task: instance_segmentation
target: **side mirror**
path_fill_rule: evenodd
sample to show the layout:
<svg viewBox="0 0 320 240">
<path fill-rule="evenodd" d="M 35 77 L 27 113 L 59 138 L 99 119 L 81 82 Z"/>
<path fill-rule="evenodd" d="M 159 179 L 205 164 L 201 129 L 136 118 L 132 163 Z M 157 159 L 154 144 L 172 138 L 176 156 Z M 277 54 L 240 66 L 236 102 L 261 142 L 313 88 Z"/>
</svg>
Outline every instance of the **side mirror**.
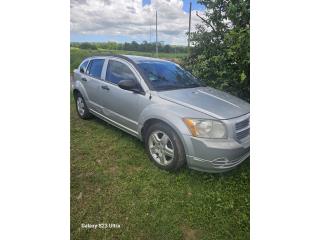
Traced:
<svg viewBox="0 0 320 240">
<path fill-rule="evenodd" d="M 129 90 L 131 91 L 137 89 L 138 89 L 136 82 L 133 80 L 121 80 L 118 84 L 119 87 L 125 90 Z"/>
<path fill-rule="evenodd" d="M 80 69 L 80 73 L 84 73 L 84 68 L 82 66 Z"/>
</svg>

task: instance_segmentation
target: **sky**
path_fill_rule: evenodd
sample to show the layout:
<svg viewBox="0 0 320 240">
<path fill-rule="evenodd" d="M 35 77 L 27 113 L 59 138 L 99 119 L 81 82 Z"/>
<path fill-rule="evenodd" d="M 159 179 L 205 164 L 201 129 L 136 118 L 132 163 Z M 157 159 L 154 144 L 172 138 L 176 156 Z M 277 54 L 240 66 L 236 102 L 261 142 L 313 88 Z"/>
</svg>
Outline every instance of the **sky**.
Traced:
<svg viewBox="0 0 320 240">
<path fill-rule="evenodd" d="M 158 41 L 163 41 L 167 44 L 182 45 L 187 45 L 188 16 L 190 0 L 97 0 L 71 0 L 71 19 L 70 26 L 71 30 L 70 37 L 70 42 L 105 42 L 109 41 L 124 42 L 128 42 L 135 41 L 140 42 L 144 41 L 155 42 L 155 12 L 158 11 Z M 202 5 L 198 4 L 196 0 L 192 0 L 192 6 L 191 31 L 195 29 L 195 25 L 202 22 L 196 15 L 196 11 L 202 15 L 205 9 Z"/>
</svg>

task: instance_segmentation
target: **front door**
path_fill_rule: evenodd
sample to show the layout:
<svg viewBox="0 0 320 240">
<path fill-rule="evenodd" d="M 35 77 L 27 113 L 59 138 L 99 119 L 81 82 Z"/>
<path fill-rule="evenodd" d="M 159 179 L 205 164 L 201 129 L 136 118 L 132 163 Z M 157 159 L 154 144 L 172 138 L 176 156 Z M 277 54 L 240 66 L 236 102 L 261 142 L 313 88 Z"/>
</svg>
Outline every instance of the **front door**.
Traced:
<svg viewBox="0 0 320 240">
<path fill-rule="evenodd" d="M 142 110 L 141 101 L 146 96 L 139 94 L 135 93 L 120 88 L 117 84 L 122 80 L 135 80 L 139 84 L 136 76 L 128 64 L 124 61 L 116 59 L 109 59 L 105 77 L 106 82 L 105 83 L 107 89 L 102 89 L 105 93 L 103 103 L 104 110 L 104 115 L 123 126 L 132 130 L 136 132 L 138 128 L 138 119 Z"/>
</svg>

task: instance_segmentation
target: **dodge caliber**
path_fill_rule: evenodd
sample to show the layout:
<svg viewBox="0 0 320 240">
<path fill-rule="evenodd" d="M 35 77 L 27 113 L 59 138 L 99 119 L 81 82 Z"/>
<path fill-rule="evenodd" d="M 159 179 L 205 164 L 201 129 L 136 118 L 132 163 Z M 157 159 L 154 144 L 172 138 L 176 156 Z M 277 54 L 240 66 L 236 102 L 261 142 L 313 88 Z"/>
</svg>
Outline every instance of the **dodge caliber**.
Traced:
<svg viewBox="0 0 320 240">
<path fill-rule="evenodd" d="M 149 158 L 155 165 L 164 170 L 173 171 L 179 170 L 185 165 L 192 169 L 209 172 L 223 172 L 234 168 L 250 156 L 250 112 L 249 103 L 229 94 L 207 86 L 177 64 L 170 61 L 147 57 L 123 55 L 110 55 L 86 58 L 74 72 L 72 86 L 77 112 L 80 118 L 85 119 L 95 116 L 134 136 L 143 141 Z"/>
</svg>

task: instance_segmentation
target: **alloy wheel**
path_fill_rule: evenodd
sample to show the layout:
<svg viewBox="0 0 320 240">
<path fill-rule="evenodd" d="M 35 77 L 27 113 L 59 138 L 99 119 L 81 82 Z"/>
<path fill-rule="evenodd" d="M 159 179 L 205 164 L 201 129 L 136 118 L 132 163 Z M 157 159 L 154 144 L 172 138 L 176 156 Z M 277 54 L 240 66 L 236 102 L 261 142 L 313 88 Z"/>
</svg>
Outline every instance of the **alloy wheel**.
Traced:
<svg viewBox="0 0 320 240">
<path fill-rule="evenodd" d="M 77 109 L 80 115 L 83 116 L 85 112 L 85 107 L 84 102 L 82 98 L 83 97 L 78 97 L 77 100 Z"/>
<path fill-rule="evenodd" d="M 171 140 L 167 134 L 162 131 L 157 130 L 151 133 L 149 137 L 148 144 L 149 150 L 152 157 L 155 161 L 161 165 L 165 166 L 171 163 L 174 158 L 174 148 Z"/>
</svg>

